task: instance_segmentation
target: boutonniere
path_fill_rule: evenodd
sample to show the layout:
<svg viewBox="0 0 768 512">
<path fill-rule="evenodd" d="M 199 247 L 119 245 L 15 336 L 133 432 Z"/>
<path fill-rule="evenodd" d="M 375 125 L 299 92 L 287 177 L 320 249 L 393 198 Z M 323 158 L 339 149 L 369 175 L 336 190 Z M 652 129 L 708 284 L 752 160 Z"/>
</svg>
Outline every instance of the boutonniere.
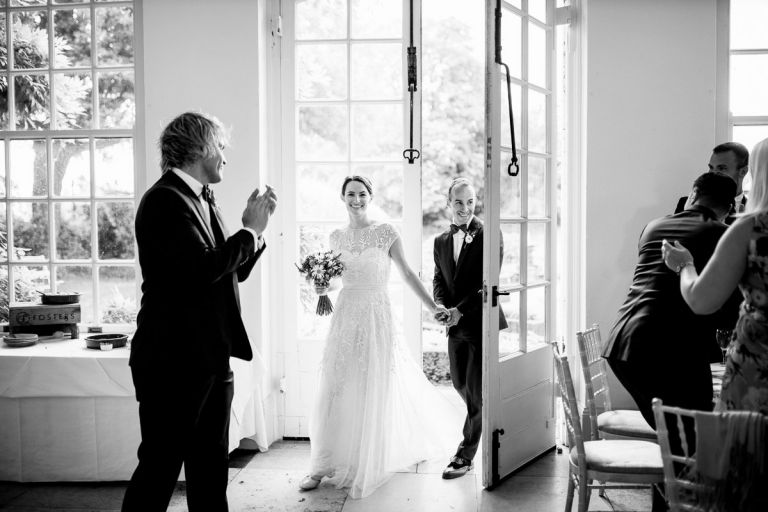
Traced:
<svg viewBox="0 0 768 512">
<path fill-rule="evenodd" d="M 467 231 L 464 238 L 464 243 L 466 244 L 470 244 L 474 239 L 474 235 L 476 235 L 478 231 L 471 232 Z"/>
</svg>

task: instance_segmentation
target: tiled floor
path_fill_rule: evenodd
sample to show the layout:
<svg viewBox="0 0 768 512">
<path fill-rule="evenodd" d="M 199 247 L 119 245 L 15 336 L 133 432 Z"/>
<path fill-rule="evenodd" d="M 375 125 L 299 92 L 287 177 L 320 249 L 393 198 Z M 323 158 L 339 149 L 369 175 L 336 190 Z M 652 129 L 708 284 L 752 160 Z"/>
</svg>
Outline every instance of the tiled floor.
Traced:
<svg viewBox="0 0 768 512">
<path fill-rule="evenodd" d="M 397 474 L 369 497 L 361 500 L 348 499 L 344 491 L 322 485 L 316 491 L 302 492 L 298 490 L 298 482 L 305 475 L 309 457 L 309 443 L 301 441 L 282 441 L 274 444 L 267 453 L 234 451 L 230 465 L 230 482 L 228 493 L 231 511 L 362 512 L 428 512 L 435 511 L 478 512 L 516 511 L 525 512 L 552 512 L 564 510 L 567 481 L 567 455 L 550 452 L 504 481 L 492 491 L 483 490 L 479 469 L 461 478 L 447 481 L 439 476 L 445 461 L 429 461 Z M 0 482 L 0 510 L 12 512 L 87 511 L 119 511 L 125 483 L 79 484 L 24 484 Z M 610 491 L 608 501 L 599 498 L 595 492 L 590 504 L 590 511 L 646 511 L 650 509 L 650 499 L 646 491 Z M 184 484 L 179 484 L 169 510 L 180 512 L 186 510 Z"/>
</svg>

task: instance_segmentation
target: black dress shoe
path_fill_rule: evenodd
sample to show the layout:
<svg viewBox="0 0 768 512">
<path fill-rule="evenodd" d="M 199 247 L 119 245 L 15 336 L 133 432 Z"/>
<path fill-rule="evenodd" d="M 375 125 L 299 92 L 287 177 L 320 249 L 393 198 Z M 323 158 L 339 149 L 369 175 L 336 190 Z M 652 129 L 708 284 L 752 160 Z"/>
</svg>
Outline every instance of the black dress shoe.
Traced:
<svg viewBox="0 0 768 512">
<path fill-rule="evenodd" d="M 442 479 L 452 479 L 460 477 L 464 475 L 469 471 L 473 469 L 472 461 L 455 455 L 442 474 Z"/>
</svg>

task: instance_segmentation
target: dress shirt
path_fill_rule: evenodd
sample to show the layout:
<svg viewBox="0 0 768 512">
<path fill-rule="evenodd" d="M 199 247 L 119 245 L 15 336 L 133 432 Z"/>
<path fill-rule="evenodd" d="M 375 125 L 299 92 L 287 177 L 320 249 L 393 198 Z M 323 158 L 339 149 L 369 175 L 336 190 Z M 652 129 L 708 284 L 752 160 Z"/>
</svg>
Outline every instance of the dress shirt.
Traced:
<svg viewBox="0 0 768 512">
<path fill-rule="evenodd" d="M 455 263 L 457 263 L 463 243 L 467 233 L 470 224 L 473 217 L 470 217 L 469 221 L 465 224 L 466 230 L 460 230 L 453 234 L 453 258 Z"/>
<path fill-rule="evenodd" d="M 189 174 L 177 168 L 172 168 L 171 171 L 181 178 L 191 189 L 201 204 L 204 217 L 207 222 L 211 224 L 209 204 L 208 203 L 203 196 L 203 184 Z M 253 228 L 244 227 L 242 229 L 252 234 L 255 244 L 255 250 L 260 250 L 264 243 L 263 239 Z"/>
<path fill-rule="evenodd" d="M 743 191 L 742 193 L 735 197 L 734 200 L 734 207 L 735 213 L 743 213 L 744 209 L 744 206 L 743 201 L 745 197 L 745 195 Z"/>
</svg>

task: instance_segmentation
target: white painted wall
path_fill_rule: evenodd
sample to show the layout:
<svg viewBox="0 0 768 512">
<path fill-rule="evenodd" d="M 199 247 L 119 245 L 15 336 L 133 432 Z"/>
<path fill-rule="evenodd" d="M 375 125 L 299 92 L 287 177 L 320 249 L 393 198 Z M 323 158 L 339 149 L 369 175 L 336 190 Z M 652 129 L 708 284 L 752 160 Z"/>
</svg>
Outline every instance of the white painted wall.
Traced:
<svg viewBox="0 0 768 512">
<path fill-rule="evenodd" d="M 630 285 L 637 254 L 637 241 L 642 228 L 650 220 L 673 212 L 678 197 L 687 194 L 695 177 L 706 170 L 711 148 L 719 142 L 715 135 L 716 51 L 716 0 L 585 0 L 586 38 L 586 149 L 585 153 L 586 325 L 599 322 L 605 339 Z M 615 392 L 612 385 L 612 398 L 618 407 L 633 404 L 628 394 Z"/>
<path fill-rule="evenodd" d="M 259 117 L 258 2 L 250 0 L 218 0 L 214 3 L 202 0 L 144 0 L 142 4 L 143 44 L 143 76 L 144 110 L 138 132 L 144 133 L 145 159 L 137 165 L 141 175 L 138 181 L 150 186 L 160 177 L 158 138 L 165 125 L 176 115 L 189 110 L 198 110 L 215 115 L 231 130 L 231 146 L 226 152 L 227 162 L 223 181 L 214 188 L 217 200 L 223 207 L 225 222 L 232 233 L 242 226 L 240 218 L 247 198 L 254 188 L 263 185 L 266 171 L 260 163 Z M 239 287 L 244 321 L 253 346 L 269 361 L 260 308 L 265 266 L 260 262 L 249 279 Z M 265 237 L 268 244 L 277 242 L 276 230 L 268 228 Z M 265 383 L 267 395 L 272 392 L 270 379 Z M 274 432 L 268 432 L 269 439 L 274 441 Z"/>
</svg>

